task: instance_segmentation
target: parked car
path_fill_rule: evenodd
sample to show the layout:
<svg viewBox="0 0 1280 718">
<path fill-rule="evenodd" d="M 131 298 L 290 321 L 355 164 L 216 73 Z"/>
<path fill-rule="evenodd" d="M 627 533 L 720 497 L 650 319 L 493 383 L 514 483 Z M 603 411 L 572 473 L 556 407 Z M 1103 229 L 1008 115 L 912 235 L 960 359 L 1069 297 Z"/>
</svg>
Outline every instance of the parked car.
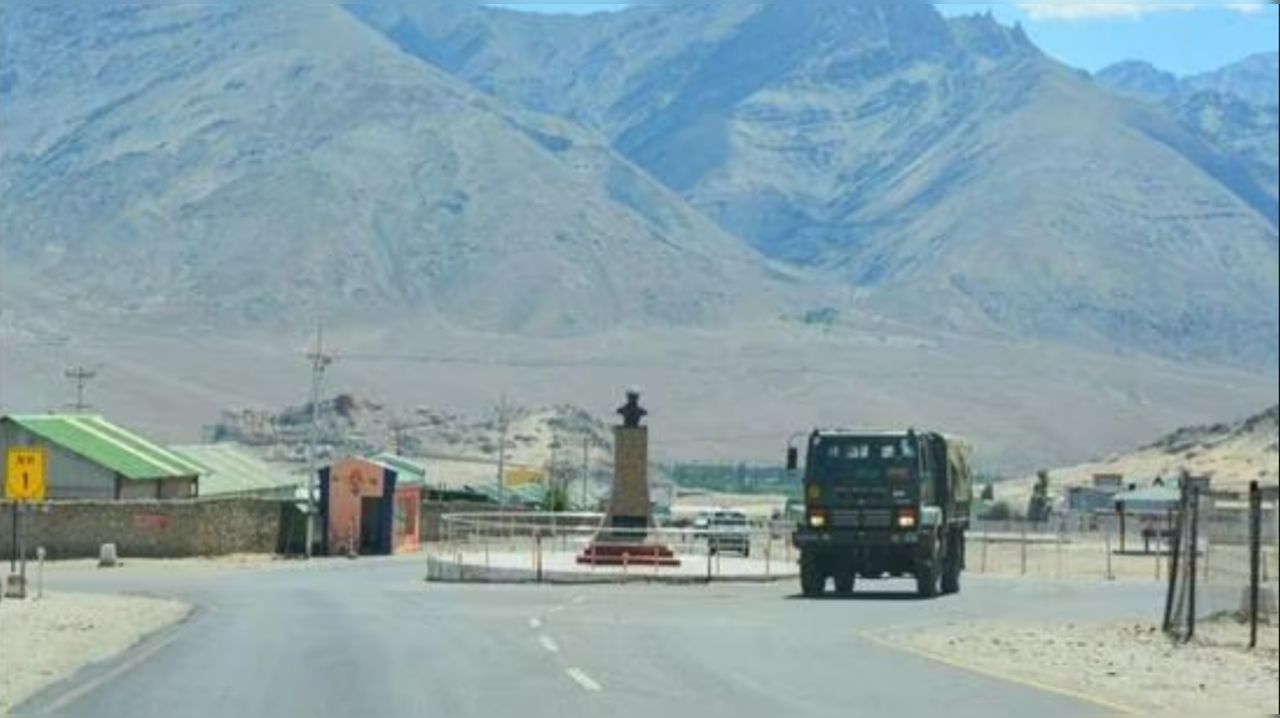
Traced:
<svg viewBox="0 0 1280 718">
<path fill-rule="evenodd" d="M 713 554 L 727 551 L 738 553 L 745 557 L 750 556 L 750 531 L 746 515 L 739 511 L 727 510 L 719 510 L 710 514 L 705 532 L 708 544 L 708 550 Z"/>
</svg>

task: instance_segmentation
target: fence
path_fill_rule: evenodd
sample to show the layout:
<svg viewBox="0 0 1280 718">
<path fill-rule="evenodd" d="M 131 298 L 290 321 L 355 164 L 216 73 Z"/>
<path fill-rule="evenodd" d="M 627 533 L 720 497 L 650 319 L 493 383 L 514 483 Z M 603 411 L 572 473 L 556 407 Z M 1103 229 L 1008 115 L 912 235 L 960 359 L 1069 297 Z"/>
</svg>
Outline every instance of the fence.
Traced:
<svg viewBox="0 0 1280 718">
<path fill-rule="evenodd" d="M 1250 649 L 1259 645 L 1259 625 L 1275 626 L 1277 622 L 1277 582 L 1280 578 L 1280 528 L 1277 524 L 1277 506 L 1263 501 L 1260 486 L 1251 484 L 1246 511 L 1218 511 L 1207 505 L 1197 488 L 1183 485 L 1178 514 L 1176 537 L 1170 557 L 1163 626 L 1167 634 L 1186 642 L 1197 635 L 1198 627 L 1212 626 L 1217 637 L 1233 642 L 1246 642 Z"/>
<path fill-rule="evenodd" d="M 656 576 L 729 580 L 796 577 L 797 551 L 791 544 L 792 523 L 784 521 L 754 523 L 741 532 L 747 536 L 745 556 L 736 550 L 736 544 L 703 530 L 662 526 L 636 532 L 631 543 L 670 550 L 679 567 L 646 564 L 638 550 L 632 562 L 624 555 L 617 565 L 579 564 L 577 559 L 601 533 L 604 515 L 600 513 L 469 512 L 445 514 L 424 547 L 435 577 L 481 580 L 484 576 L 517 576 L 530 580 L 566 580 L 568 572 L 608 579 L 619 573 L 640 578 Z M 966 570 L 969 574 L 1068 580 L 1128 580 L 1167 584 L 1172 565 L 1172 536 L 1145 531 L 1141 523 L 1131 519 L 1122 523 L 1115 514 L 1061 515 L 1049 522 L 974 522 L 967 535 Z M 1198 539 L 1200 560 L 1195 563 L 1200 580 L 1197 610 L 1206 615 L 1238 607 L 1244 585 L 1248 585 L 1248 514 L 1244 511 L 1225 510 L 1202 513 Z M 1263 507 L 1260 579 L 1264 588 L 1280 574 L 1275 507 Z M 1262 591 L 1263 615 L 1268 604 Z M 711 550 L 719 543 L 725 550 Z"/>
<path fill-rule="evenodd" d="M 665 526 L 636 529 L 605 527 L 603 513 L 550 513 L 482 512 L 443 515 L 437 541 L 427 543 L 428 579 L 449 580 L 555 582 L 584 582 L 603 580 L 739 581 L 780 579 L 797 575 L 796 553 L 790 542 L 790 524 L 755 524 L 742 527 L 680 528 Z"/>
</svg>

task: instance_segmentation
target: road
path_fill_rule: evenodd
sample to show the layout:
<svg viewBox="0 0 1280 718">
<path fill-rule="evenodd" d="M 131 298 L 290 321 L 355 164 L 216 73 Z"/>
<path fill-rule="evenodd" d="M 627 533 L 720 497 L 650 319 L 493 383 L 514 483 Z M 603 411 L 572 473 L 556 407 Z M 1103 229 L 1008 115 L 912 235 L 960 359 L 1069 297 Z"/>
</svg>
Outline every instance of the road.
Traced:
<svg viewBox="0 0 1280 718">
<path fill-rule="evenodd" d="M 970 578 L 962 595 L 924 602 L 902 594 L 862 592 L 852 599 L 801 600 L 791 583 L 756 585 L 551 587 L 425 584 L 420 560 L 393 559 L 336 561 L 219 573 L 191 570 L 68 573 L 50 579 L 51 590 L 135 590 L 187 598 L 200 607 L 191 620 L 115 661 L 91 668 L 20 707 L 22 713 L 64 713 L 82 716 L 351 716 L 520 716 L 524 718 L 696 716 L 877 716 L 945 711 L 950 716 L 1030 715 L 1045 718 L 1106 712 L 1082 700 L 1004 681 L 889 648 L 868 637 L 868 632 L 982 617 L 1082 619 L 1148 613 L 1159 601 L 1155 586 L 1052 584 Z"/>
</svg>

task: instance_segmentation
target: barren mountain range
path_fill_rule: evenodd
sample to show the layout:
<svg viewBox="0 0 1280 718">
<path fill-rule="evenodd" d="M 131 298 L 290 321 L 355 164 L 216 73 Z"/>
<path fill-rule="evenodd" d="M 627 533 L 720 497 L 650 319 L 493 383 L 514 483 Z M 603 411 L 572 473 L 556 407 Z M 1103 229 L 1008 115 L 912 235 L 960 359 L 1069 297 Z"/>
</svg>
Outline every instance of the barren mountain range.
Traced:
<svg viewBox="0 0 1280 718">
<path fill-rule="evenodd" d="M 340 359 L 326 380 L 383 401 L 474 410 L 514 386 L 533 403 L 610 407 L 628 382 L 654 390 L 668 432 L 694 437 L 682 450 L 773 455 L 789 430 L 815 423 L 948 423 L 986 442 L 997 461 L 1037 464 L 1242 409 L 1276 394 L 1278 279 L 1274 104 L 1227 71 L 1200 93 L 1138 96 L 1105 77 L 1089 77 L 1042 54 L 1021 31 L 982 15 L 946 20 L 925 2 L 663 5 L 590 16 L 538 16 L 459 2 L 404 2 L 368 6 L 218 5 L 4 5 L 0 15 L 0 322 L 9 324 L 0 401 L 47 408 L 68 394 L 61 373 L 70 361 L 100 366 L 101 403 L 140 423 L 189 438 L 227 406 L 294 402 L 305 389 L 307 335 L 323 320 Z"/>
</svg>

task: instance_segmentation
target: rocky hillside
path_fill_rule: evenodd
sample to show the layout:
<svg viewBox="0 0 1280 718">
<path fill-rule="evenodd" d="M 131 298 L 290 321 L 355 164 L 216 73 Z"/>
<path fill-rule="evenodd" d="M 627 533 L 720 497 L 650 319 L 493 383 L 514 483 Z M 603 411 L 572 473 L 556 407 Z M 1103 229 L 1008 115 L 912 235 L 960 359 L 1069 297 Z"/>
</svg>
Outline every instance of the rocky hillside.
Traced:
<svg viewBox="0 0 1280 718">
<path fill-rule="evenodd" d="M 1276 80 L 1280 67 L 1280 53 L 1271 52 L 1256 54 L 1217 70 L 1181 77 L 1141 61 L 1124 61 L 1104 68 L 1095 75 L 1098 81 L 1112 88 L 1148 99 L 1165 100 L 1178 96 L 1188 96 L 1205 92 L 1233 97 L 1253 105 L 1274 106 L 1280 103 L 1280 88 Z"/>
<path fill-rule="evenodd" d="M 1280 479 L 1280 407 L 1273 406 L 1261 413 L 1236 421 L 1180 428 L 1147 445 L 1082 464 L 1050 470 L 1051 492 L 1061 495 L 1069 485 L 1091 485 L 1093 474 L 1121 474 L 1129 481 L 1145 487 L 1159 476 L 1169 482 L 1185 470 L 1196 476 L 1210 476 L 1212 488 L 1241 491 L 1252 481 L 1274 486 Z M 997 497 L 1007 499 L 1026 499 L 1035 477 L 1023 478 L 998 485 Z"/>
<path fill-rule="evenodd" d="M 494 332 L 557 335 L 594 332 L 622 325 L 692 326 L 780 312 L 796 283 L 736 238 L 722 231 L 586 129 L 491 99 L 439 69 L 400 53 L 390 41 L 339 8 L 233 5 L 84 8 L 13 6 L 2 10 L 0 107 L 4 131 L 1 227 L 6 291 L 39 307 L 56 285 L 58 309 L 214 328 L 364 321 L 391 314 Z"/>
<path fill-rule="evenodd" d="M 544 479 L 549 475 L 578 480 L 585 457 L 595 483 L 603 483 L 612 461 L 612 438 L 607 424 L 579 408 L 566 405 L 546 407 L 497 406 L 489 416 L 466 416 L 450 411 L 421 407 L 407 411 L 397 411 L 359 395 L 342 393 L 322 401 L 317 412 L 316 460 L 323 461 L 346 455 L 385 451 L 424 461 L 430 467 L 432 483 L 451 485 L 492 483 L 496 480 L 500 446 L 505 435 L 504 473 L 512 483 Z M 304 467 L 309 455 L 312 429 L 310 405 L 270 410 L 241 408 L 225 410 L 218 422 L 209 427 L 208 440 L 240 443 L 269 461 Z"/>
<path fill-rule="evenodd" d="M 1277 187 L 1277 176 L 1280 172 L 1280 109 L 1277 92 L 1280 57 L 1277 53 L 1255 55 L 1216 71 L 1182 78 L 1154 67 L 1148 63 L 1132 61 L 1120 63 L 1101 70 L 1095 77 L 1097 82 L 1116 91 L 1159 105 L 1178 118 L 1203 141 L 1237 162 L 1257 184 L 1268 192 L 1273 203 L 1280 197 Z"/>
<path fill-rule="evenodd" d="M 1266 118 L 1241 119 L 1240 137 L 1219 140 L 1206 110 L 1187 117 L 1164 107 L 1125 98 L 1044 56 L 1022 33 L 983 15 L 944 20 L 928 3 L 880 0 L 863 3 L 664 5 L 584 18 L 539 17 L 458 4 L 383 3 L 359 13 L 409 52 L 505 100 L 563 116 L 601 131 L 624 154 L 709 216 L 768 255 L 825 271 L 881 312 L 964 332 L 985 332 L 1260 366 L 1275 365 L 1280 309 L 1262 298 L 1278 293 L 1275 184 L 1244 147 L 1261 140 Z"/>
</svg>

